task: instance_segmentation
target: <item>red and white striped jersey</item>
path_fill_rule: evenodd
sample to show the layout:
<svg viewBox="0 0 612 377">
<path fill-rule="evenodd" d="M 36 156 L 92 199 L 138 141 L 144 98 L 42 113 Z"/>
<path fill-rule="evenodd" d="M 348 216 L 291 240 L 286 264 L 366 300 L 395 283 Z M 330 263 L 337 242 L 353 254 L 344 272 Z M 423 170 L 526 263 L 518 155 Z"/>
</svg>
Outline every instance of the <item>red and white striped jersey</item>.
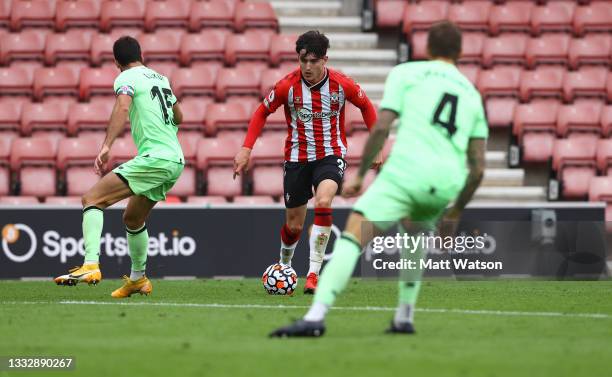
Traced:
<svg viewBox="0 0 612 377">
<path fill-rule="evenodd" d="M 375 109 L 361 88 L 352 79 L 337 71 L 327 68 L 324 80 L 312 86 L 302 79 L 299 67 L 275 84 L 273 89 L 262 102 L 269 113 L 273 113 L 282 105 L 284 109 L 288 130 L 285 146 L 285 160 L 292 162 L 302 162 L 318 160 L 330 155 L 345 157 L 347 150 L 347 144 L 344 125 L 345 110 L 344 105 L 347 100 L 362 110 L 368 128 L 372 127 L 376 117 Z"/>
</svg>

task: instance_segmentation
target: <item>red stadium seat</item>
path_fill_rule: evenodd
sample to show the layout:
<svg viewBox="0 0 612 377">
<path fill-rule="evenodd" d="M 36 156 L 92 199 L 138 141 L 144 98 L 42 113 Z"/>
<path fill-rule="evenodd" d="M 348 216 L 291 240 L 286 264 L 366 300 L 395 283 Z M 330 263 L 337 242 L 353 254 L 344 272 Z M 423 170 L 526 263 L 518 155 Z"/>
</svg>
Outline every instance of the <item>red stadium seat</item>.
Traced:
<svg viewBox="0 0 612 377">
<path fill-rule="evenodd" d="M 408 2 L 403 0 L 387 0 L 385 1 L 376 1 L 375 4 L 376 9 L 375 13 L 376 17 L 376 26 L 379 28 L 392 28 L 400 26 L 404 12 Z"/>
<path fill-rule="evenodd" d="M 526 51 L 527 65 L 528 67 L 532 68 L 539 64 L 558 64 L 567 65 L 567 55 L 570 50 L 570 39 L 568 35 L 562 34 L 545 34 L 543 36 L 529 40 Z"/>
<path fill-rule="evenodd" d="M 518 105 L 515 110 L 513 120 L 513 133 L 518 136 L 522 151 L 523 160 L 527 162 L 547 162 L 552 154 L 554 144 L 556 137 L 556 117 L 558 104 L 554 103 L 537 102 L 528 104 Z"/>
<path fill-rule="evenodd" d="M 198 32 L 201 28 L 218 27 L 232 29 L 234 24 L 233 11 L 224 1 L 214 0 L 210 1 L 197 1 L 193 3 L 190 13 L 189 22 L 189 29 L 194 32 Z"/>
<path fill-rule="evenodd" d="M 108 163 L 108 168 L 111 169 L 137 156 L 138 151 L 133 141 L 132 137 L 130 135 L 120 138 L 116 139 L 111 150 Z"/>
<path fill-rule="evenodd" d="M 561 92 L 565 71 L 562 67 L 540 67 L 533 71 L 523 71 L 521 75 L 520 92 L 520 99 L 525 102 L 530 100 L 534 97 L 561 97 Z"/>
<path fill-rule="evenodd" d="M 115 1 L 109 0 L 103 1 L 101 6 L 100 25 L 101 30 L 106 31 L 106 32 L 115 27 L 134 27 L 143 28 L 144 24 L 144 8 L 140 2 L 132 0 Z"/>
<path fill-rule="evenodd" d="M 272 65 L 277 66 L 285 61 L 295 62 L 296 58 L 296 53 L 295 48 L 297 37 L 297 35 L 291 34 L 273 34 L 269 44 L 269 60 Z"/>
<path fill-rule="evenodd" d="M 476 1 L 465 2 L 461 4 L 453 4 L 450 8 L 448 14 L 448 18 L 463 30 L 488 31 L 489 16 L 491 9 L 491 1 L 480 1 L 476 0 Z"/>
<path fill-rule="evenodd" d="M 609 139 L 602 139 L 598 141 L 596 158 L 598 170 L 600 171 L 602 175 L 607 175 L 612 177 L 612 139 L 608 138 Z"/>
<path fill-rule="evenodd" d="M 10 162 L 11 166 L 11 170 L 18 173 L 17 181 L 19 182 L 21 195 L 42 197 L 55 195 L 56 190 L 55 158 L 56 156 L 57 146 L 55 142 L 47 138 L 19 138 L 14 140 L 12 144 Z"/>
<path fill-rule="evenodd" d="M 175 27 L 186 28 L 188 25 L 191 1 L 181 1 L 171 0 L 169 1 L 151 1 L 147 2 L 145 14 L 145 29 L 148 31 L 152 31 L 159 27 Z"/>
<path fill-rule="evenodd" d="M 596 154 L 596 144 L 593 140 L 583 139 L 558 139 L 555 143 L 553 154 L 553 169 L 557 174 L 557 179 L 561 182 L 562 196 L 567 199 L 584 199 L 587 195 L 589 191 L 589 183 L 592 177 L 596 176 L 596 166 L 595 162 Z"/>
<path fill-rule="evenodd" d="M 68 113 L 68 103 L 54 102 L 47 101 L 42 103 L 27 103 L 23 106 L 21 124 L 21 134 L 30 136 L 33 132 L 42 131 L 47 131 L 51 130 L 65 132 Z"/>
<path fill-rule="evenodd" d="M 360 109 L 353 105 L 347 102 L 344 107 L 345 111 L 345 131 L 347 134 L 351 134 L 356 131 L 368 131 L 367 127 L 365 123 Z"/>
<path fill-rule="evenodd" d="M 266 2 L 257 3 L 249 2 L 239 2 L 236 6 L 234 14 L 234 26 L 237 31 L 241 32 L 248 28 L 268 28 L 277 31 L 278 29 L 278 21 L 275 13 L 270 3 Z"/>
<path fill-rule="evenodd" d="M 10 190 L 10 173 L 8 167 L 12 141 L 14 139 L 11 137 L 2 136 L 4 137 L 0 137 L 0 196 L 4 196 L 9 194 Z M 0 112 L 4 110 L 1 102 L 0 103 Z"/>
<path fill-rule="evenodd" d="M 424 60 L 428 59 L 427 48 L 427 32 L 419 31 L 412 33 L 411 38 L 411 46 L 410 44 L 411 52 L 411 60 Z"/>
<path fill-rule="evenodd" d="M 608 74 L 607 82 L 606 87 L 607 95 L 607 99 L 609 103 L 612 103 L 612 74 Z"/>
<path fill-rule="evenodd" d="M 191 196 L 196 194 L 196 189 L 197 183 L 196 172 L 193 167 L 186 166 L 175 184 L 171 189 L 168 194 L 180 197 L 186 197 Z"/>
<path fill-rule="evenodd" d="M 246 129 L 249 121 L 249 115 L 246 111 L 243 106 L 238 103 L 228 102 L 230 103 L 213 103 L 208 106 L 205 118 L 205 127 L 207 135 L 212 136 L 216 134 L 218 130 L 222 129 L 226 130 L 231 129 Z"/>
<path fill-rule="evenodd" d="M 95 172 L 93 168 L 93 160 L 90 161 L 90 166 L 84 167 L 72 167 L 67 170 L 64 184 L 65 186 L 67 195 L 79 197 L 86 193 L 100 178 Z"/>
<path fill-rule="evenodd" d="M 8 28 L 10 22 L 10 18 L 11 4 L 12 0 L 4 0 L 0 1 L 0 37 L 2 32 L 3 28 Z"/>
<path fill-rule="evenodd" d="M 153 34 L 142 34 L 137 37 L 140 43 L 145 64 L 155 60 L 168 60 L 172 61 L 177 60 L 179 54 L 180 40 L 175 34 L 169 33 L 160 32 Z"/>
<path fill-rule="evenodd" d="M 457 67 L 462 74 L 473 84 L 476 85 L 476 84 L 478 80 L 478 74 L 479 76 L 481 70 L 479 65 L 458 65 Z"/>
<path fill-rule="evenodd" d="M 572 29 L 572 24 L 575 6 L 575 2 L 566 2 L 562 3 L 554 2 L 548 2 L 546 6 L 534 7 L 531 18 L 531 25 L 533 33 L 537 35 L 543 32 L 570 32 Z"/>
<path fill-rule="evenodd" d="M 81 71 L 79 89 L 79 98 L 82 100 L 89 100 L 90 97 L 94 95 L 114 95 L 113 84 L 114 86 L 114 81 L 117 75 L 117 71 L 109 68 L 86 68 Z"/>
<path fill-rule="evenodd" d="M 0 204 L 3 205 L 26 206 L 29 205 L 38 205 L 39 201 L 36 197 L 32 196 L 0 196 Z"/>
<path fill-rule="evenodd" d="M 575 72 L 568 72 L 563 85 L 563 92 L 564 100 L 568 102 L 572 101 L 577 97 L 595 97 L 606 98 L 606 77 L 608 73 L 608 69 L 604 67 L 585 67 Z"/>
<path fill-rule="evenodd" d="M 557 130 L 559 135 L 563 137 L 573 136 L 577 135 L 588 134 L 598 140 L 602 132 L 600 121 L 601 112 L 603 105 L 598 101 L 592 102 L 585 102 L 562 106 L 559 110 L 557 116 Z"/>
<path fill-rule="evenodd" d="M 445 2 L 439 1 L 432 1 L 428 2 L 423 2 L 416 4 L 408 4 L 403 15 L 403 32 L 409 34 L 416 30 L 428 30 L 431 25 L 439 21 L 445 20 L 447 18 L 449 5 Z"/>
<path fill-rule="evenodd" d="M 261 77 L 260 88 L 260 96 L 263 98 L 267 97 L 270 92 L 276 83 L 282 79 L 287 75 L 287 72 L 279 68 L 277 69 L 268 69 L 263 72 Z"/>
<path fill-rule="evenodd" d="M 79 77 L 74 71 L 66 67 L 57 67 L 53 68 L 40 68 L 34 72 L 33 88 L 34 99 L 41 100 L 47 95 L 66 95 L 77 96 L 78 92 Z"/>
<path fill-rule="evenodd" d="M 90 103 L 79 103 L 71 105 L 69 109 L 67 128 L 68 135 L 75 135 L 84 130 L 103 132 L 106 128 L 113 108 L 113 104 L 109 102 L 92 102 Z"/>
<path fill-rule="evenodd" d="M 21 114 L 23 103 L 14 101 L 0 100 L 0 131 L 18 131 L 20 126 Z M 2 139 L 5 139 L 5 137 L 0 137 L 0 151 L 5 150 L 2 147 Z M 0 152 L 0 161 L 2 158 L 2 153 Z M 1 78 L 1 72 L 0 75 Z"/>
<path fill-rule="evenodd" d="M 201 139 L 198 144 L 197 151 L 197 168 L 204 172 L 204 178 L 208 195 L 216 195 L 230 197 L 242 194 L 242 177 L 233 178 L 233 159 L 235 154 L 239 148 L 241 140 L 213 138 L 215 139 Z"/>
<path fill-rule="evenodd" d="M 40 31 L 29 30 L 19 33 L 9 33 L 2 36 L 0 40 L 0 64 L 8 64 L 14 60 L 30 60 L 34 59 L 38 60 L 42 60 L 45 46 L 46 31 Z"/>
<path fill-rule="evenodd" d="M 208 205 L 225 204 L 227 203 L 227 199 L 225 197 L 221 196 L 189 196 L 187 199 L 187 203 L 191 204 Z"/>
<path fill-rule="evenodd" d="M 69 60 L 74 60 L 76 59 L 89 61 L 90 52 L 91 38 L 89 34 L 74 30 L 67 33 L 57 34 L 49 34 L 46 41 L 45 54 L 45 63 L 49 65 L 55 65 L 58 59 Z"/>
<path fill-rule="evenodd" d="M 517 105 L 517 100 L 513 98 L 490 98 L 486 100 L 486 110 L 488 123 L 491 128 L 503 127 L 507 127 L 511 126 L 513 121 L 514 111 Z"/>
<path fill-rule="evenodd" d="M 164 76 L 170 79 L 175 71 L 179 69 L 179 65 L 174 61 L 153 61 L 155 62 L 147 63 L 147 67 Z"/>
<path fill-rule="evenodd" d="M 346 142 L 347 149 L 347 153 L 344 159 L 350 164 L 359 164 L 361 160 L 363 150 L 369 136 L 368 132 L 359 132 L 354 134 L 347 138 L 347 144 Z"/>
<path fill-rule="evenodd" d="M 254 168 L 252 173 L 253 185 L 253 195 L 261 195 L 281 197 L 283 196 L 283 166 L 260 166 Z"/>
<path fill-rule="evenodd" d="M 180 53 L 180 60 L 183 65 L 189 65 L 195 60 L 216 60 L 223 61 L 225 56 L 225 48 L 228 32 L 224 30 L 218 30 L 204 30 L 197 34 L 188 34 L 184 36 L 181 42 Z"/>
<path fill-rule="evenodd" d="M 525 64 L 525 54 L 528 40 L 525 35 L 515 34 L 508 34 L 493 38 L 489 38 L 484 42 L 483 51 L 483 65 L 489 67 L 495 64 Z"/>
<path fill-rule="evenodd" d="M 520 68 L 516 67 L 495 67 L 494 69 L 488 70 L 482 70 L 478 76 L 477 86 L 479 90 L 484 97 L 495 96 L 518 96 L 518 92 L 521 72 Z"/>
<path fill-rule="evenodd" d="M 217 78 L 216 87 L 216 99 L 223 102 L 229 95 L 248 95 L 259 96 L 260 79 L 260 75 L 252 69 L 239 66 L 235 68 L 225 68 L 220 71 Z"/>
<path fill-rule="evenodd" d="M 602 134 L 604 138 L 608 138 L 612 136 L 612 105 L 608 105 L 602 109 L 601 118 Z M 612 77 L 612 75 L 609 75 L 609 77 Z"/>
<path fill-rule="evenodd" d="M 360 194 L 363 194 L 372 183 L 373 183 L 377 176 L 375 171 L 370 168 L 367 172 L 363 182 L 362 187 Z M 357 166 L 351 166 L 346 169 L 344 176 L 345 178 L 345 182 L 349 182 L 356 177 L 359 169 Z M 333 203 L 336 204 L 335 198 Z"/>
<path fill-rule="evenodd" d="M 279 107 L 275 112 L 271 114 L 267 117 L 264 132 L 281 130 L 286 131 L 287 129 L 287 122 L 284 111 L 282 107 Z"/>
<path fill-rule="evenodd" d="M 52 196 L 45 198 L 45 203 L 43 203 L 47 205 L 62 206 L 73 206 L 82 204 L 82 198 L 79 196 Z"/>
<path fill-rule="evenodd" d="M 280 166 L 284 159 L 284 152 L 286 136 L 287 136 L 286 132 L 268 132 L 259 137 L 254 147 L 251 157 L 251 163 L 254 165 L 273 165 Z"/>
<path fill-rule="evenodd" d="M 589 34 L 583 38 L 577 39 L 573 39 L 570 45 L 569 52 L 569 60 L 571 69 L 576 69 L 580 66 L 586 64 L 597 64 L 608 65 L 611 59 L 610 54 L 612 50 L 612 37 L 609 35 L 605 35 Z"/>
<path fill-rule="evenodd" d="M 267 62 L 268 58 L 268 51 L 270 48 L 270 40 L 272 33 L 266 30 L 250 30 L 243 34 L 235 34 L 229 35 L 226 42 L 225 59 L 226 63 L 233 66 L 237 61 L 244 60 L 258 60 Z"/>
<path fill-rule="evenodd" d="M 458 63 L 470 63 L 479 64 L 481 63 L 483 50 L 485 39 L 485 35 L 482 33 L 464 33 L 462 37 L 462 47 L 461 56 Z"/>
<path fill-rule="evenodd" d="M 67 194 L 73 196 L 79 196 L 84 194 L 100 178 L 94 173 L 93 164 L 101 146 L 98 139 L 85 137 L 83 138 L 67 138 L 60 140 L 58 148 L 57 159 L 57 168 L 60 173 L 62 185 L 65 185 Z"/>
<path fill-rule="evenodd" d="M 197 66 L 199 67 L 177 69 L 173 74 L 171 80 L 173 89 L 176 96 L 180 98 L 185 95 L 201 95 L 212 96 L 215 94 L 216 70 L 210 66 Z"/>
<path fill-rule="evenodd" d="M 3 95 L 24 95 L 31 96 L 32 94 L 33 75 L 29 73 L 26 69 L 19 67 L 8 67 L 10 68 L 0 67 L 0 93 Z"/>
<path fill-rule="evenodd" d="M 179 131 L 178 135 L 178 139 L 181 146 L 185 161 L 186 165 L 192 166 L 196 166 L 196 161 L 197 145 L 199 141 L 202 136 L 193 137 L 193 134 L 187 134 Z"/>
<path fill-rule="evenodd" d="M 103 34 L 101 33 L 92 35 L 91 46 L 91 51 L 90 62 L 94 65 L 98 66 L 105 62 L 110 62 L 114 65 L 113 45 L 116 40 L 125 34 L 119 31 L 118 32 L 114 32 L 110 34 Z"/>
<path fill-rule="evenodd" d="M 526 33 L 530 31 L 530 21 L 532 12 L 534 8 L 532 2 L 507 2 L 506 4 L 494 6 L 491 10 L 489 20 L 489 31 L 495 36 L 501 32 L 522 32 Z"/>
<path fill-rule="evenodd" d="M 589 189 L 589 201 L 603 201 L 608 203 L 612 202 L 612 176 L 605 177 L 594 177 L 590 180 Z"/>
<path fill-rule="evenodd" d="M 235 196 L 233 199 L 233 203 L 236 205 L 246 205 L 250 206 L 255 205 L 255 206 L 260 205 L 272 205 L 276 203 L 273 198 L 269 196 Z"/>
<path fill-rule="evenodd" d="M 593 2 L 591 5 L 578 7 L 575 12 L 573 21 L 574 33 L 577 35 L 582 35 L 587 32 L 605 32 L 610 33 L 612 30 L 612 3 L 605 1 L 607 2 Z"/>
<path fill-rule="evenodd" d="M 100 12 L 100 4 L 98 1 L 90 0 L 83 1 L 61 0 L 57 2 L 56 21 L 56 29 L 62 31 L 72 27 L 85 27 L 98 28 L 99 26 Z"/>
<path fill-rule="evenodd" d="M 53 28 L 55 15 L 55 1 L 39 0 L 17 1 L 12 2 L 10 26 L 12 31 L 16 31 L 21 30 L 22 27 L 38 27 Z"/>
<path fill-rule="evenodd" d="M 208 106 L 212 103 L 212 99 L 204 97 L 205 98 L 187 98 L 180 102 L 180 107 L 183 114 L 183 121 L 180 125 L 180 130 L 193 130 L 201 132 L 203 135 L 204 125 L 204 121 Z"/>
</svg>

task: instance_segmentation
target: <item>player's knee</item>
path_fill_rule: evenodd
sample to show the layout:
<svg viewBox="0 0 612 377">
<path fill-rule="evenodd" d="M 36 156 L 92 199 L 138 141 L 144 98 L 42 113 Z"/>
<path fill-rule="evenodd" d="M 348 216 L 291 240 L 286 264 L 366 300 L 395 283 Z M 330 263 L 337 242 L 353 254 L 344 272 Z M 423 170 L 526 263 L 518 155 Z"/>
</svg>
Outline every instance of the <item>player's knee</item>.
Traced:
<svg viewBox="0 0 612 377">
<path fill-rule="evenodd" d="M 135 216 L 135 215 L 126 211 L 123 214 L 123 221 L 125 226 L 129 229 L 137 229 L 141 227 L 144 223 L 144 220 L 139 217 L 140 216 Z"/>
<path fill-rule="evenodd" d="M 303 224 L 287 224 L 289 229 L 292 234 L 301 234 L 301 233 L 303 229 Z"/>
<path fill-rule="evenodd" d="M 81 202 L 84 209 L 85 208 L 93 206 L 103 209 L 107 207 L 106 203 L 98 198 L 96 196 L 89 193 L 85 193 L 81 198 Z"/>
<path fill-rule="evenodd" d="M 331 207 L 333 196 L 323 195 L 315 197 L 315 208 L 331 208 Z"/>
</svg>

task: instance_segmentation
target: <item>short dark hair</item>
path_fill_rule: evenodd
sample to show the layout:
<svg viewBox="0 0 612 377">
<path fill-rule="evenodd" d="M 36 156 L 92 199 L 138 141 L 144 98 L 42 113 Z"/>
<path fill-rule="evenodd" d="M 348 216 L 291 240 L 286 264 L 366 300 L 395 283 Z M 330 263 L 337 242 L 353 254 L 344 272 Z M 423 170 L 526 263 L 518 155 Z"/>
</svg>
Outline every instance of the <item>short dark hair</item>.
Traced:
<svg viewBox="0 0 612 377">
<path fill-rule="evenodd" d="M 113 48 L 113 52 L 115 60 L 122 66 L 126 66 L 133 62 L 142 62 L 142 56 L 141 49 L 139 43 L 135 38 L 128 36 L 122 36 L 114 42 Z"/>
<path fill-rule="evenodd" d="M 316 30 L 311 30 L 299 36 L 296 42 L 296 51 L 299 55 L 304 48 L 306 50 L 306 54 L 311 53 L 320 58 L 326 56 L 327 50 L 330 46 L 329 43 L 329 39 L 322 33 Z"/>
<path fill-rule="evenodd" d="M 443 21 L 436 23 L 429 29 L 427 43 L 428 51 L 432 58 L 438 58 L 438 57 L 451 59 L 457 61 L 460 57 L 462 46 L 462 35 L 460 30 L 454 23 L 447 21 Z"/>
</svg>

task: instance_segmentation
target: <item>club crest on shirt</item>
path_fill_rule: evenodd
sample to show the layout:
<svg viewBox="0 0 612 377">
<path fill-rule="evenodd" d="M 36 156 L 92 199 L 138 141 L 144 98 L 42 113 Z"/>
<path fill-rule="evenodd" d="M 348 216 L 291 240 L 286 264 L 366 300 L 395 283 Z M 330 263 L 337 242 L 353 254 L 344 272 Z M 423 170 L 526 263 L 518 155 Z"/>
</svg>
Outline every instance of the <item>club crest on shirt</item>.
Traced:
<svg viewBox="0 0 612 377">
<path fill-rule="evenodd" d="M 333 104 L 337 104 L 339 101 L 339 96 L 337 92 L 331 92 L 330 95 L 330 102 Z"/>
</svg>

